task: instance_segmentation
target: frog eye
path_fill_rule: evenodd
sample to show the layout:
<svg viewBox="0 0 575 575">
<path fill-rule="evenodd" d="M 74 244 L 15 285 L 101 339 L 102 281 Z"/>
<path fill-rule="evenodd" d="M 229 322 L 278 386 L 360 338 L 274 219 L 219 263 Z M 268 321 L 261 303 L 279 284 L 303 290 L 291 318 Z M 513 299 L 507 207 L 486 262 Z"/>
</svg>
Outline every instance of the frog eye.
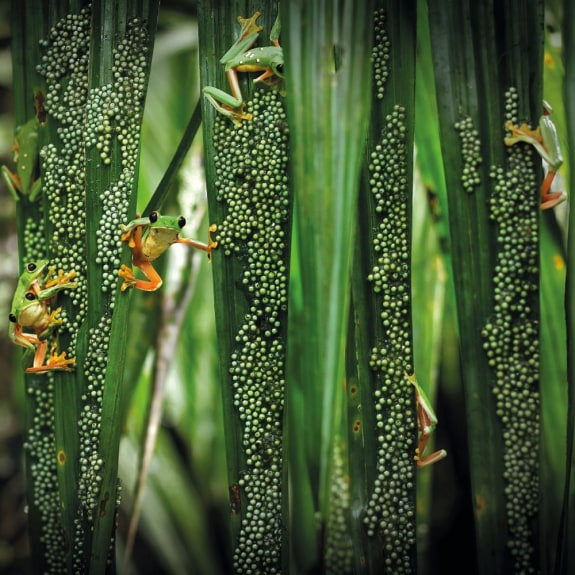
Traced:
<svg viewBox="0 0 575 575">
<path fill-rule="evenodd" d="M 25 296 L 26 299 L 30 301 L 32 301 L 36 299 L 36 295 L 32 292 L 27 292 Z"/>
<path fill-rule="evenodd" d="M 37 265 L 33 262 L 26 264 L 26 268 L 28 272 L 32 272 L 36 270 L 37 269 Z"/>
<path fill-rule="evenodd" d="M 157 221 L 158 217 L 158 212 L 154 211 L 150 213 L 149 219 L 151 223 L 155 223 Z"/>
<path fill-rule="evenodd" d="M 186 225 L 186 221 L 185 217 L 181 216 L 180 216 L 178 220 L 178 224 L 180 228 L 182 228 Z"/>
<path fill-rule="evenodd" d="M 16 323 L 17 320 L 15 315 L 11 313 L 9 315 L 9 321 L 13 323 Z"/>
</svg>

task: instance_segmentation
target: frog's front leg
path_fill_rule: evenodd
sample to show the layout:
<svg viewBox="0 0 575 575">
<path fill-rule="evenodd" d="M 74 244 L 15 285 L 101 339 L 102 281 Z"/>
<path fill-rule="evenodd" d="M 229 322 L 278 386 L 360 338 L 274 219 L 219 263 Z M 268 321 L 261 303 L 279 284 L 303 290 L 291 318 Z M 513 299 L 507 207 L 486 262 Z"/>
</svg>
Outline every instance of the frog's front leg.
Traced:
<svg viewBox="0 0 575 575">
<path fill-rule="evenodd" d="M 77 287 L 77 283 L 72 281 L 76 276 L 77 274 L 75 270 L 69 272 L 65 272 L 61 269 L 59 269 L 55 277 L 51 277 L 45 282 L 44 287 L 48 289 L 59 285 L 62 289 L 66 289 L 72 287 Z M 55 272 L 55 268 L 52 266 L 49 270 L 49 275 L 53 276 Z"/>
<path fill-rule="evenodd" d="M 217 248 L 218 242 L 212 239 L 211 234 L 217 230 L 217 224 L 212 224 L 208 229 L 208 244 L 191 239 L 185 238 L 179 238 L 173 243 L 181 243 L 201 250 L 207 252 L 209 258 L 211 259 L 211 251 Z"/>
<path fill-rule="evenodd" d="M 38 299 L 42 301 L 50 299 L 57 294 L 57 293 L 66 289 L 74 289 L 78 286 L 77 282 L 70 281 L 75 278 L 77 274 L 73 271 L 65 273 L 64 271 L 60 269 L 56 277 L 51 278 L 46 281 L 43 288 L 39 290 L 36 290 Z M 50 270 L 50 276 L 54 274 L 53 267 Z"/>
<path fill-rule="evenodd" d="M 122 236 L 122 241 L 127 242 L 132 251 L 132 263 L 138 267 L 142 266 L 145 259 L 142 252 L 142 228 L 148 223 L 131 225 L 132 221 L 125 230 Z M 142 280 L 137 280 L 131 267 L 123 264 L 117 274 L 125 280 L 121 287 L 121 291 L 138 286 L 138 282 L 142 283 Z M 161 286 L 161 277 L 160 284 Z"/>
<path fill-rule="evenodd" d="M 62 325 L 63 321 L 57 317 L 61 311 L 62 307 L 58 307 L 50 313 L 46 321 L 45 327 L 38 334 L 40 340 L 45 340 L 54 330 Z"/>
</svg>

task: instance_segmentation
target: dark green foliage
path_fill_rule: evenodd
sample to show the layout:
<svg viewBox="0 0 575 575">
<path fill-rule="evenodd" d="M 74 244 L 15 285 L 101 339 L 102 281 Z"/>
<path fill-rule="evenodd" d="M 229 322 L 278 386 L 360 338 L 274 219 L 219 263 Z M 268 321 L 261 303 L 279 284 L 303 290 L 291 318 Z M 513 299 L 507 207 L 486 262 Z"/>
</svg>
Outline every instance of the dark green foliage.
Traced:
<svg viewBox="0 0 575 575">
<path fill-rule="evenodd" d="M 25 410 L 28 523 L 34 572 L 113 572 L 116 552 L 126 572 L 207 573 L 446 573 L 458 567 L 455 549 L 465 551 L 465 568 L 474 575 L 572 572 L 574 396 L 572 370 L 572 260 L 564 208 L 540 212 L 541 157 L 529 142 L 509 140 L 512 125 L 538 125 L 542 96 L 551 102 L 565 157 L 555 184 L 567 188 L 573 137 L 572 17 L 569 5 L 562 16 L 556 3 L 539 1 L 474 2 L 422 0 L 198 2 L 163 5 L 157 34 L 155 2 L 46 3 L 30 0 L 12 9 L 15 126 L 38 118 L 42 190 L 38 200 L 8 198 L 18 220 L 19 264 L 43 257 L 75 281 L 48 303 L 62 320 L 49 339 L 77 363 L 70 372 L 27 374 L 14 362 Z M 120 225 L 153 210 L 188 218 L 181 235 L 205 240 L 209 224 L 218 246 L 210 256 L 175 245 L 155 263 L 164 280 L 161 290 L 148 294 L 119 290 L 118 267 L 131 258 L 120 238 Z M 245 31 L 264 57 L 280 20 L 281 74 L 255 83 L 261 71 L 237 70 L 243 101 L 240 111 L 216 110 L 199 87 L 232 92 L 222 58 Z M 421 459 L 444 448 L 447 458 L 422 468 Z M 150 90 L 141 144 L 140 128 L 148 82 Z M 433 431 L 428 444 L 420 454 L 418 438 Z M 565 81 L 562 76 L 561 24 L 564 28 Z M 416 416 L 437 414 L 427 426 Z M 149 69 L 154 42 L 157 60 Z M 194 137 L 202 125 L 202 146 Z"/>
</svg>

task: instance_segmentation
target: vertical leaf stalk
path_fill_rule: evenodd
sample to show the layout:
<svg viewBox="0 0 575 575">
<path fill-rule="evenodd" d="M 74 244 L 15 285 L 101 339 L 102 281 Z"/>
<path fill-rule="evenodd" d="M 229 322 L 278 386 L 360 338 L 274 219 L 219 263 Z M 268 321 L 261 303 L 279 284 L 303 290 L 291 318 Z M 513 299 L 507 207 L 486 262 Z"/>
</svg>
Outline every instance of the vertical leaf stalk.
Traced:
<svg viewBox="0 0 575 575">
<path fill-rule="evenodd" d="M 565 310 L 567 337 L 567 422 L 567 444 L 565 462 L 565 483 L 563 493 L 563 503 L 554 574 L 567 574 L 575 569 L 575 552 L 571 543 L 575 527 L 575 475 L 573 471 L 575 463 L 575 315 L 575 211 L 571 206 L 568 219 L 567 274 L 565 296 Z M 565 68 L 564 97 L 568 136 L 570 145 L 568 149 L 568 162 L 571 167 L 575 166 L 575 59 L 573 50 L 575 50 L 575 7 L 569 2 L 564 2 L 564 62 Z M 570 182 L 575 181 L 571 175 Z M 575 197 L 570 193 L 570 198 Z"/>
<path fill-rule="evenodd" d="M 283 97 L 275 86 L 255 88 L 252 75 L 239 72 L 246 113 L 252 117 L 238 125 L 215 111 L 209 102 L 203 97 L 203 121 L 210 220 L 218 226 L 214 236 L 219 246 L 213 253 L 214 290 L 226 437 L 234 570 L 238 573 L 280 573 L 288 562 L 284 552 L 286 525 L 283 506 L 284 491 L 283 418 L 285 387 L 288 279 L 292 201 L 288 186 L 288 133 Z M 255 21 L 264 26 L 256 45 L 266 47 L 277 10 L 276 2 L 258 3 L 247 14 L 235 4 L 232 9 L 203 2 L 200 6 L 200 53 L 202 86 L 213 86 L 229 91 L 220 60 L 241 33 L 237 18 L 251 18 L 258 7 L 262 13 Z M 225 33 L 215 32 L 214 26 Z"/>
<path fill-rule="evenodd" d="M 532 572 L 537 566 L 537 517 L 539 418 L 539 326 L 537 257 L 538 237 L 537 167 L 529 146 L 505 147 L 505 120 L 520 124 L 534 111 L 539 118 L 541 97 L 541 5 L 512 0 L 498 6 L 483 3 L 428 1 L 447 190 L 450 226 L 467 418 L 479 573 Z M 518 445 L 526 450 L 517 456 Z"/>
<path fill-rule="evenodd" d="M 113 561 L 113 538 L 118 497 L 117 462 L 121 423 L 117 410 L 126 341 L 124 328 L 130 296 L 119 294 L 117 271 L 123 256 L 127 261 L 128 249 L 121 250 L 120 225 L 130 219 L 134 210 L 140 127 L 157 13 L 156 2 L 105 2 L 73 3 L 69 6 L 44 5 L 41 11 L 33 1 L 30 6 L 45 18 L 45 37 L 31 53 L 38 56 L 34 65 L 44 97 L 46 142 L 40 153 L 41 162 L 43 218 L 36 231 L 36 242 L 46 248 L 46 254 L 56 270 L 75 273 L 76 288 L 57 298 L 62 322 L 55 339 L 57 349 L 76 359 L 73 370 L 29 377 L 28 403 L 33 412 L 28 432 L 27 459 L 29 463 L 32 548 L 42 571 L 103 573 Z M 24 252 L 28 258 L 31 241 L 24 232 Z"/>
<path fill-rule="evenodd" d="M 372 51 L 373 101 L 368 144 L 368 161 L 361 188 L 357 252 L 352 280 L 355 316 L 355 339 L 357 366 L 357 385 L 349 386 L 350 406 L 362 406 L 351 413 L 351 455 L 359 459 L 358 449 L 363 449 L 363 463 L 357 462 L 351 467 L 352 481 L 363 485 L 363 489 L 353 487 L 359 499 L 353 503 L 365 509 L 362 527 L 364 531 L 358 540 L 367 557 L 367 572 L 374 572 L 383 564 L 386 573 L 410 573 L 416 571 L 416 469 L 414 460 L 417 444 L 415 389 L 406 376 L 414 373 L 411 303 L 411 222 L 412 204 L 416 17 L 416 3 L 378 2 L 374 20 L 374 42 Z"/>
<path fill-rule="evenodd" d="M 326 534 L 336 501 L 331 496 L 338 472 L 334 467 L 335 448 L 343 441 L 345 356 L 346 327 L 349 305 L 349 280 L 353 247 L 360 167 L 362 162 L 370 104 L 371 2 L 308 2 L 290 1 L 282 4 L 282 18 L 288 114 L 290 134 L 291 182 L 295 197 L 293 269 L 291 274 L 287 390 L 287 456 L 289 461 L 290 541 L 294 569 L 299 572 L 317 571 L 323 563 L 322 551 L 331 538 Z"/>
</svg>

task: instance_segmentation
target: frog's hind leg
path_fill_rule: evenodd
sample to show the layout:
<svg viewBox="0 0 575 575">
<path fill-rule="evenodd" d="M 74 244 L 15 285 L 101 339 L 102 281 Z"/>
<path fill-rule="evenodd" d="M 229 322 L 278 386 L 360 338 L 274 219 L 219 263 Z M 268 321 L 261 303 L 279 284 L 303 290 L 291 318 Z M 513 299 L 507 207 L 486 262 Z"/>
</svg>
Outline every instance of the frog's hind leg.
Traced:
<svg viewBox="0 0 575 575">
<path fill-rule="evenodd" d="M 551 187 L 555 177 L 556 172 L 549 170 L 541 186 L 541 210 L 546 210 L 552 208 L 566 200 L 566 194 L 563 192 L 550 192 Z"/>
<path fill-rule="evenodd" d="M 446 450 L 442 449 L 434 452 L 427 456 L 423 456 L 429 440 L 431 436 L 432 425 L 429 416 L 418 401 L 417 408 L 417 418 L 419 433 L 420 431 L 418 445 L 416 451 L 415 460 L 419 469 L 433 464 L 447 456 Z"/>
<path fill-rule="evenodd" d="M 161 276 L 157 272 L 149 261 L 141 260 L 143 261 L 134 261 L 134 265 L 139 268 L 146 277 L 146 280 L 138 279 L 134 276 L 133 272 L 128 266 L 123 266 L 118 273 L 125 280 L 120 290 L 124 291 L 129 288 L 134 288 L 146 291 L 155 291 L 160 288 L 163 283 Z"/>
<path fill-rule="evenodd" d="M 71 371 L 71 368 L 75 366 L 75 358 L 66 358 L 66 353 L 65 351 L 59 354 L 57 352 L 57 345 L 54 343 L 51 350 L 50 356 L 46 364 L 44 366 L 44 359 L 46 355 L 47 347 L 47 340 L 43 340 L 37 349 L 34 359 L 33 367 L 26 369 L 26 372 L 39 374 L 48 372 L 49 371 Z"/>
<path fill-rule="evenodd" d="M 35 353 L 34 355 L 33 366 L 26 369 L 25 372 L 38 372 L 43 366 L 47 350 L 48 342 L 47 340 L 42 340 L 38 339 L 37 341 Z"/>
</svg>

